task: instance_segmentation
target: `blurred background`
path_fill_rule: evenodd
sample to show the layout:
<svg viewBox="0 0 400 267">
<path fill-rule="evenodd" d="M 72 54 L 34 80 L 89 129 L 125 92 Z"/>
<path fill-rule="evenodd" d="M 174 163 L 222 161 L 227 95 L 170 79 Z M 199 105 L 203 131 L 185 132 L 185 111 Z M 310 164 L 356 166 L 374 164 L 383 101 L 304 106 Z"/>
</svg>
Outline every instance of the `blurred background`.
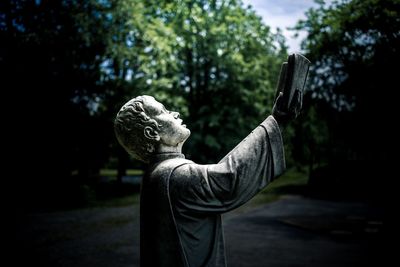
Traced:
<svg viewBox="0 0 400 267">
<path fill-rule="evenodd" d="M 395 115 L 398 101 L 395 92 L 398 88 L 400 36 L 400 0 L 283 1 L 197 0 L 164 1 L 142 0 L 11 0 L 0 3 L 0 72 L 2 77 L 1 90 L 6 115 L 5 132 L 14 140 L 6 151 L 12 163 L 7 165 L 11 196 L 7 202 L 13 209 L 16 248 L 31 262 L 37 261 L 43 266 L 100 266 L 130 266 L 137 266 L 138 259 L 137 226 L 140 181 L 145 166 L 129 157 L 116 141 L 113 130 L 113 119 L 122 105 L 135 96 L 146 94 L 153 96 L 171 110 L 179 111 L 192 134 L 184 147 L 186 157 L 201 164 L 215 163 L 271 113 L 280 66 L 292 52 L 302 52 L 312 63 L 306 88 L 303 113 L 283 132 L 288 168 L 287 174 L 227 221 L 234 220 L 256 207 L 292 196 L 321 203 L 352 203 L 346 208 L 337 206 L 340 211 L 352 211 L 355 203 L 360 203 L 360 214 L 354 215 L 350 234 L 358 233 L 368 225 L 369 229 L 356 240 L 367 248 L 351 255 L 349 265 L 338 263 L 309 265 L 296 258 L 297 265 L 280 263 L 276 266 L 366 266 L 368 251 L 380 247 L 390 210 L 398 134 Z M 323 221 L 311 230 L 330 229 L 349 222 Z M 297 219 L 288 224 L 302 227 L 311 223 Z M 90 231 L 95 231 L 97 235 L 85 240 Z M 100 234 L 112 230 L 112 237 Z M 98 244 L 109 244 L 96 251 Z M 367 233 L 376 233 L 372 239 Z"/>
</svg>

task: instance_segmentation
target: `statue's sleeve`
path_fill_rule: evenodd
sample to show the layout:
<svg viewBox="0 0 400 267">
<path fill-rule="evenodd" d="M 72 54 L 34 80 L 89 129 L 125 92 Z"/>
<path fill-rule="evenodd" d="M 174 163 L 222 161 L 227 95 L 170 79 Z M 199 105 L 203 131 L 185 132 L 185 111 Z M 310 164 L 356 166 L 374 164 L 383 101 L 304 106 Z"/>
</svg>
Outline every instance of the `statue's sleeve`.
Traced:
<svg viewBox="0 0 400 267">
<path fill-rule="evenodd" d="M 182 209 L 198 212 L 225 212 L 235 208 L 245 203 L 277 177 L 282 174 L 285 168 L 285 164 L 283 144 L 280 130 L 277 123 L 273 117 L 269 116 L 263 123 L 254 130 L 217 164 L 206 165 L 192 164 L 187 164 L 180 167 L 175 170 L 171 177 L 174 196 L 177 205 Z"/>
</svg>

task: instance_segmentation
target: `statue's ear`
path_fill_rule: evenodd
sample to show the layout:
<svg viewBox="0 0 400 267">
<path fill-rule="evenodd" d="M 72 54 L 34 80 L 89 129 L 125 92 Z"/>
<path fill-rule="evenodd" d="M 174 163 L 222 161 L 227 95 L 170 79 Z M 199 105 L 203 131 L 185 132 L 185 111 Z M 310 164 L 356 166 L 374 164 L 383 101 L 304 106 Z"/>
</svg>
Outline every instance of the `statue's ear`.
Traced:
<svg viewBox="0 0 400 267">
<path fill-rule="evenodd" d="M 153 127 L 147 126 L 144 129 L 144 136 L 149 139 L 152 140 L 158 141 L 160 140 L 160 136 L 157 131 L 152 128 Z"/>
</svg>

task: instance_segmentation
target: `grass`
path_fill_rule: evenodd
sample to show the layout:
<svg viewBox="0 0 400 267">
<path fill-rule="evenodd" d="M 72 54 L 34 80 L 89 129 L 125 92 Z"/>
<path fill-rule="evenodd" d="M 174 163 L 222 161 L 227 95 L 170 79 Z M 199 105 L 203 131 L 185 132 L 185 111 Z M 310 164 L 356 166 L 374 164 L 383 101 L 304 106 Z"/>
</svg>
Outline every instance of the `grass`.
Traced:
<svg viewBox="0 0 400 267">
<path fill-rule="evenodd" d="M 283 175 L 274 181 L 264 189 L 261 193 L 262 194 L 273 194 L 292 193 L 292 189 L 293 190 L 297 187 L 303 187 L 307 184 L 308 180 L 308 173 L 302 170 L 297 170 L 296 168 L 292 168 L 288 170 L 287 170 Z"/>
<path fill-rule="evenodd" d="M 237 213 L 241 213 L 254 208 L 258 206 L 278 200 L 281 196 L 289 194 L 302 194 L 308 181 L 308 175 L 306 172 L 293 168 L 288 170 L 280 177 L 274 181 L 247 203 L 232 212 Z M 124 196 L 95 201 L 92 206 L 101 207 L 118 207 L 131 205 L 139 203 L 139 193 L 134 193 Z M 108 169 L 103 169 L 100 175 L 111 176 L 116 175 L 116 170 Z M 140 170 L 129 170 L 127 175 L 140 175 L 144 172 Z"/>
<path fill-rule="evenodd" d="M 137 204 L 139 204 L 140 198 L 140 194 L 138 193 L 133 193 L 130 195 L 119 197 L 111 198 L 103 200 L 97 200 L 90 206 L 95 207 L 101 207 L 105 208 L 112 207 L 122 207 Z"/>
<path fill-rule="evenodd" d="M 292 168 L 287 170 L 283 175 L 268 185 L 266 188 L 245 204 L 238 208 L 228 213 L 228 217 L 236 214 L 240 214 L 246 212 L 259 206 L 265 204 L 270 203 L 274 201 L 279 200 L 282 196 L 290 194 L 303 194 L 308 181 L 308 175 L 305 171 Z"/>
<path fill-rule="evenodd" d="M 100 176 L 108 177 L 109 184 L 103 187 L 103 196 L 95 200 L 90 206 L 95 207 L 119 207 L 131 205 L 139 203 L 140 197 L 138 186 L 133 187 L 132 185 L 126 184 L 119 185 L 115 184 L 117 177 L 117 169 L 100 169 Z M 126 171 L 126 175 L 131 176 L 143 176 L 143 170 L 133 169 L 129 169 Z"/>
<path fill-rule="evenodd" d="M 100 172 L 100 176 L 116 177 L 117 175 L 117 170 L 115 169 L 101 169 Z M 128 169 L 127 171 L 127 175 L 129 176 L 133 176 L 142 175 L 143 173 L 143 171 L 142 170 L 132 169 Z"/>
</svg>

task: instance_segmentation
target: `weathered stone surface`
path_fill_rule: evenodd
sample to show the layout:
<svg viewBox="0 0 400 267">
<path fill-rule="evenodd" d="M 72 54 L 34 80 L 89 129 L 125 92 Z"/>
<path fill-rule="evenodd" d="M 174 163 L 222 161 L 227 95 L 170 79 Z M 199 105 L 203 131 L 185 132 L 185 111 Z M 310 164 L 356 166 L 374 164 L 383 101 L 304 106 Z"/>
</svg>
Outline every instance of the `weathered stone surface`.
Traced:
<svg viewBox="0 0 400 267">
<path fill-rule="evenodd" d="M 285 166 L 283 143 L 278 122 L 284 122 L 296 116 L 301 106 L 302 97 L 299 95 L 291 100 L 291 105 L 296 108 L 287 110 L 280 104 L 285 98 L 286 91 L 279 93 L 273 112 L 273 116 L 269 116 L 217 164 L 201 165 L 185 159 L 181 151 L 184 143 L 190 135 L 190 131 L 182 122 L 178 113 L 169 111 L 151 96 L 139 96 L 126 103 L 119 112 L 115 121 L 115 132 L 120 143 L 132 156 L 150 164 L 143 180 L 141 195 L 141 266 L 225 266 L 226 262 L 221 215 L 247 202 L 273 180 L 284 172 Z"/>
</svg>

